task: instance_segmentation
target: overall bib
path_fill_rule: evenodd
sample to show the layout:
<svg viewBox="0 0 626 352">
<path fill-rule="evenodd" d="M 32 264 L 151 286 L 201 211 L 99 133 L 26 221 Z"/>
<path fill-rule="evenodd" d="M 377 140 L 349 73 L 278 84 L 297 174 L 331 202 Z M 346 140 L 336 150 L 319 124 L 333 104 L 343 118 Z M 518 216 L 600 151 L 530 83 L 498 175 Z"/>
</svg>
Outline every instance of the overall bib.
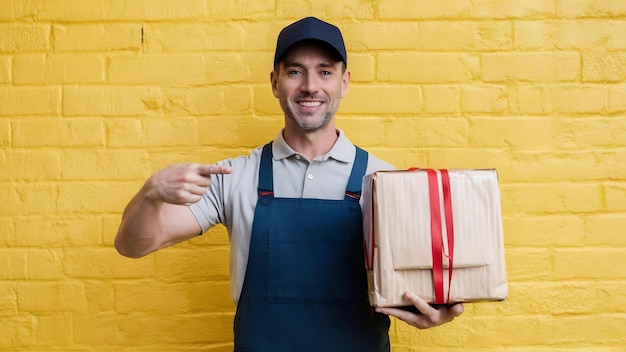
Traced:
<svg viewBox="0 0 626 352">
<path fill-rule="evenodd" d="M 271 142 L 263 148 L 259 178 L 259 199 L 256 206 L 247 268 L 234 322 L 235 351 L 300 352 L 360 352 L 381 352 L 390 350 L 388 337 L 389 317 L 375 312 L 368 302 L 362 235 L 362 217 L 359 202 L 362 178 L 366 171 L 368 154 L 358 147 L 344 200 L 277 198 L 273 197 L 273 176 Z"/>
</svg>

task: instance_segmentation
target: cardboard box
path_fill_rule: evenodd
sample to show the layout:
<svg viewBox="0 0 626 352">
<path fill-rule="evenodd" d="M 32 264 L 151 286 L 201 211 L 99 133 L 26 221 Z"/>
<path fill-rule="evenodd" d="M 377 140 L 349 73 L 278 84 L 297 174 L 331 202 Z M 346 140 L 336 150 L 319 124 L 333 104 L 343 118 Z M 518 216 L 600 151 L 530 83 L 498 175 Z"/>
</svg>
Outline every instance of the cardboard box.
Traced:
<svg viewBox="0 0 626 352">
<path fill-rule="evenodd" d="M 506 299 L 508 291 L 504 256 L 503 233 L 499 187 L 496 170 L 444 170 L 421 169 L 412 171 L 381 171 L 366 175 L 363 179 L 363 211 L 365 254 L 368 277 L 370 303 L 374 306 L 405 306 L 411 304 L 402 300 L 402 294 L 406 291 L 411 291 L 430 303 L 448 303 Z"/>
</svg>

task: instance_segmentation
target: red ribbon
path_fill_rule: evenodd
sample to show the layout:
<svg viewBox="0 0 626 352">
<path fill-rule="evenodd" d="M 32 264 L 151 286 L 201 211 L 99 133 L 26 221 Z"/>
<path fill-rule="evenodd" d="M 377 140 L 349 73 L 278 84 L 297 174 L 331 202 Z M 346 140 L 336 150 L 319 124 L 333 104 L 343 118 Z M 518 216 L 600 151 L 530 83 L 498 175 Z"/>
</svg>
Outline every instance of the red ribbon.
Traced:
<svg viewBox="0 0 626 352">
<path fill-rule="evenodd" d="M 446 224 L 446 234 L 448 253 L 444 253 L 443 239 L 442 234 L 440 204 L 437 173 L 434 169 L 426 169 L 428 178 L 431 221 L 432 255 L 433 267 L 433 282 L 435 293 L 435 303 L 445 303 L 450 301 L 450 291 L 452 279 L 454 247 L 454 235 L 452 205 L 449 175 L 447 170 L 441 169 L 442 188 L 444 209 L 444 213 Z M 444 301 L 443 256 L 446 256 L 448 260 L 448 295 Z"/>
</svg>

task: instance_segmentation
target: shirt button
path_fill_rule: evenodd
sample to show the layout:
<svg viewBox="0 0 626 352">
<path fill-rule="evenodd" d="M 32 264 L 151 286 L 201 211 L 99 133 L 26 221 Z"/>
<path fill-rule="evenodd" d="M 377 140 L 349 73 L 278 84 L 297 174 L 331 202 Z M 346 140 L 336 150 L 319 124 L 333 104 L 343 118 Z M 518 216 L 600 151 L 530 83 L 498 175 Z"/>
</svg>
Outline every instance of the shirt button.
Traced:
<svg viewBox="0 0 626 352">
<path fill-rule="evenodd" d="M 306 176 L 308 177 L 307 178 L 310 180 L 311 180 L 315 177 L 311 174 L 310 174 Z"/>
<path fill-rule="evenodd" d="M 298 160 L 302 159 L 301 158 L 301 156 L 297 154 L 296 153 L 295 158 Z"/>
</svg>

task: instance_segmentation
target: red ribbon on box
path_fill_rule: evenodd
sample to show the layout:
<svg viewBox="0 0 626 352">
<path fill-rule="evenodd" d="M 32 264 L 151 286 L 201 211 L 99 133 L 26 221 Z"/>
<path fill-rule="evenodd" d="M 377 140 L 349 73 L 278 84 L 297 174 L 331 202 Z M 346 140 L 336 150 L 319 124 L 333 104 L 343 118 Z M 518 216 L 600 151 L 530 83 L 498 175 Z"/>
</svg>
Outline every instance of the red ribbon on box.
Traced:
<svg viewBox="0 0 626 352">
<path fill-rule="evenodd" d="M 433 282 L 435 293 L 435 303 L 446 303 L 450 301 L 450 291 L 452 279 L 454 250 L 454 232 L 450 183 L 448 171 L 444 169 L 440 169 L 444 209 L 444 213 L 446 226 L 446 234 L 448 253 L 444 253 L 441 219 L 439 191 L 437 172 L 433 169 L 425 169 L 428 177 L 431 220 L 432 255 L 433 267 Z M 444 301 L 444 285 L 443 256 L 446 256 L 448 260 L 448 295 Z"/>
</svg>

